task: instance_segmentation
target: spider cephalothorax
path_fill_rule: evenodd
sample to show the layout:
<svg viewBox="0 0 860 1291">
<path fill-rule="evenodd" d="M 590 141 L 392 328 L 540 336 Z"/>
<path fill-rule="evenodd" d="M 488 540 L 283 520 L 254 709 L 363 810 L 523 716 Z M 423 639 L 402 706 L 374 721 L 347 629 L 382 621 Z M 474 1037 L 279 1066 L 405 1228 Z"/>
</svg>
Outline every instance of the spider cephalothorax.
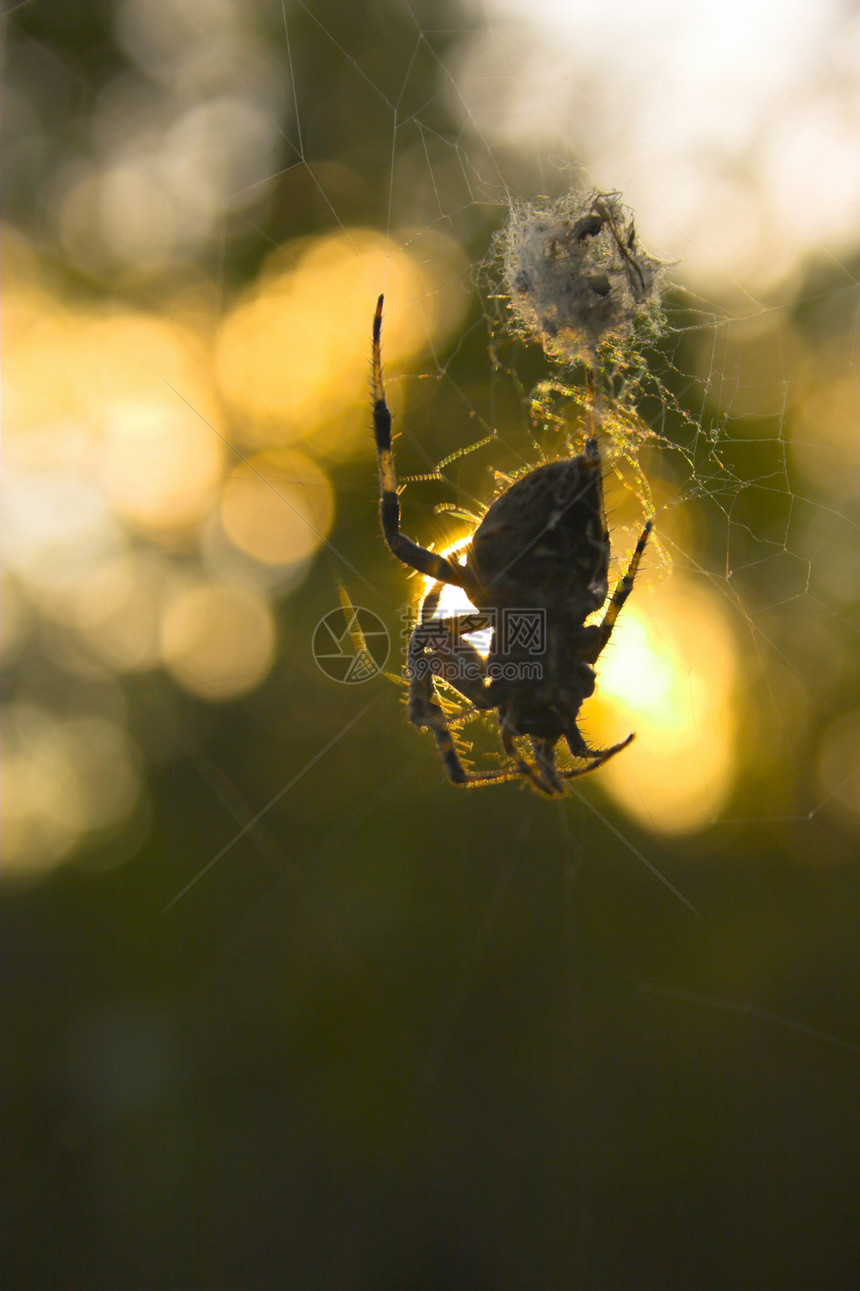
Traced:
<svg viewBox="0 0 860 1291">
<path fill-rule="evenodd" d="M 620 580 L 600 623 L 586 626 L 586 619 L 607 602 L 610 546 L 605 517 L 600 454 L 596 437 L 588 437 L 582 455 L 538 466 L 513 484 L 491 504 L 465 549 L 463 564 L 419 546 L 401 532 L 399 496 L 392 449 L 391 420 L 382 382 L 380 347 L 383 297 L 379 297 L 373 325 L 373 414 L 380 475 L 382 531 L 392 552 L 407 565 L 433 580 L 408 647 L 409 714 L 415 725 L 433 730 L 450 781 L 471 786 L 524 776 L 545 795 L 560 794 L 566 781 L 595 769 L 631 743 L 633 735 L 605 750 L 590 749 L 576 724 L 581 706 L 595 688 L 594 665 L 631 590 L 652 524 L 647 522 L 624 577 Z M 496 710 L 506 765 L 490 771 L 470 771 L 464 767 L 436 692 L 435 677 L 441 677 L 478 710 Z M 477 611 L 448 617 L 438 614 L 442 585 L 450 583 L 462 589 Z M 467 637 L 482 628 L 491 629 L 489 654 L 485 660 Z M 555 764 L 555 748 L 563 740 L 578 766 L 561 769 Z M 525 758 L 515 742 L 520 736 L 530 740 L 533 761 Z"/>
</svg>

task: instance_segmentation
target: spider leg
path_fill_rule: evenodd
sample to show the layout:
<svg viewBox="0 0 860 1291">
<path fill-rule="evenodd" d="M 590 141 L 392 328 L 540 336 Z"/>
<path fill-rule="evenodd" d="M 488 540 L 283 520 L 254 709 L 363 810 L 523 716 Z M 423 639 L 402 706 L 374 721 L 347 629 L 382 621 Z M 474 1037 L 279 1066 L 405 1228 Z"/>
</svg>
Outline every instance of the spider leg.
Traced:
<svg viewBox="0 0 860 1291">
<path fill-rule="evenodd" d="M 535 750 L 537 765 L 533 766 L 521 756 L 514 742 L 516 730 L 509 720 L 500 714 L 499 722 L 500 738 L 505 753 L 514 766 L 516 774 L 526 778 L 544 795 L 552 797 L 562 792 L 562 788 L 556 778 L 556 771 L 552 755 L 553 741 L 546 740 L 538 741 L 533 739 L 533 746 Z M 547 745 L 549 749 L 538 751 L 538 745 Z M 548 770 L 552 776 L 542 774 L 543 770 Z"/>
<path fill-rule="evenodd" d="M 429 724 L 425 719 L 430 708 L 441 709 L 435 702 L 434 678 L 438 676 L 466 698 L 476 709 L 487 710 L 494 706 L 488 696 L 484 661 L 479 653 L 463 634 L 466 629 L 476 630 L 473 623 L 474 615 L 464 614 L 440 619 L 424 618 L 411 635 L 408 650 L 409 702 L 410 720 L 420 727 Z"/>
<path fill-rule="evenodd" d="M 554 751 L 557 741 L 553 739 L 532 737 L 532 743 L 537 769 L 545 783 L 544 792 L 557 796 L 563 792 L 559 769 L 556 767 Z"/>
<path fill-rule="evenodd" d="M 468 700 L 475 708 L 485 710 L 493 707 L 487 696 L 484 663 L 478 651 L 459 635 L 459 629 L 472 619 L 472 615 L 460 615 L 445 619 L 434 619 L 439 599 L 439 589 L 433 588 L 422 606 L 422 621 L 415 629 L 410 640 L 408 652 L 409 696 L 409 716 L 414 725 L 432 730 L 448 779 L 456 785 L 471 787 L 514 778 L 516 772 L 505 768 L 483 772 L 466 771 L 441 707 L 436 701 L 434 661 L 440 662 L 439 675 Z"/>
<path fill-rule="evenodd" d="M 624 740 L 605 750 L 592 750 L 587 748 L 577 732 L 578 739 L 571 735 L 565 737 L 572 754 L 579 758 L 587 759 L 587 765 L 566 770 L 558 770 L 556 775 L 565 780 L 577 778 L 595 770 L 624 749 L 629 746 L 635 737 L 634 733 L 629 734 Z"/>
<path fill-rule="evenodd" d="M 381 333 L 383 296 L 379 296 L 373 322 L 372 357 L 373 420 L 378 460 L 380 484 L 380 516 L 383 533 L 390 550 L 405 564 L 436 580 L 462 587 L 466 586 L 464 569 L 438 554 L 421 547 L 400 531 L 400 507 L 392 441 L 392 417 L 385 398 L 382 376 L 381 355 Z"/>
<path fill-rule="evenodd" d="M 648 520 L 639 539 L 627 570 L 616 586 L 605 614 L 598 628 L 595 640 L 595 647 L 584 656 L 585 662 L 594 664 L 610 638 L 616 619 L 632 590 L 641 559 L 653 526 L 652 521 Z"/>
<path fill-rule="evenodd" d="M 514 729 L 500 713 L 499 722 L 499 729 L 501 742 L 505 753 L 516 768 L 516 773 L 530 779 L 537 787 L 542 788 L 539 778 L 536 772 L 521 756 L 514 742 Z"/>
<path fill-rule="evenodd" d="M 513 778 L 513 772 L 501 768 L 497 771 L 477 772 L 468 772 L 463 765 L 448 726 L 438 705 L 430 704 L 426 712 L 426 720 L 419 724 L 429 727 L 432 731 L 438 747 L 445 771 L 451 783 L 460 786 L 472 786 L 491 783 Z"/>
<path fill-rule="evenodd" d="M 427 720 L 421 724 L 429 727 L 432 731 L 438 747 L 445 771 L 451 783 L 459 786 L 472 787 L 513 779 L 517 776 L 513 769 L 501 768 L 492 771 L 478 772 L 467 771 L 463 765 L 447 724 L 438 705 L 430 705 L 426 715 Z"/>
</svg>

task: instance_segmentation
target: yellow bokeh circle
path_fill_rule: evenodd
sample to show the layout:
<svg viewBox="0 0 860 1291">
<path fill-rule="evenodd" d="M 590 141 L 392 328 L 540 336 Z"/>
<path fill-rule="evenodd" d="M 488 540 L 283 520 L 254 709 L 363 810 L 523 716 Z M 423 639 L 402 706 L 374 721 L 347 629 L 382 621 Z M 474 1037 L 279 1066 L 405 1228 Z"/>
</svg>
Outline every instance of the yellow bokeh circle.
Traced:
<svg viewBox="0 0 860 1291">
<path fill-rule="evenodd" d="M 259 279 L 222 321 L 215 352 L 217 380 L 244 443 L 264 446 L 305 441 L 310 452 L 338 457 L 350 454 L 367 430 L 368 388 L 371 320 L 377 297 L 383 288 L 394 319 L 385 337 L 387 359 L 396 366 L 438 341 L 441 333 L 459 324 L 467 297 L 439 290 L 410 254 L 395 248 L 389 239 L 369 230 L 355 229 L 285 247 L 273 254 Z M 434 250 L 449 271 L 461 253 L 442 239 Z"/>
<path fill-rule="evenodd" d="M 611 639 L 597 665 L 596 694 L 583 707 L 581 726 L 593 748 L 616 742 L 632 730 L 637 735 L 633 745 L 600 769 L 600 785 L 645 827 L 656 833 L 681 834 L 704 827 L 724 809 L 738 770 L 737 721 L 735 686 L 738 669 L 738 642 L 714 592 L 675 570 L 671 579 L 653 590 L 650 605 L 642 577 L 618 620 Z"/>
<path fill-rule="evenodd" d="M 334 490 L 325 472 L 305 455 L 287 449 L 258 454 L 236 466 L 225 483 L 220 501 L 220 517 L 223 528 L 235 546 L 255 559 L 269 565 L 290 565 L 306 559 L 325 541 L 334 517 Z"/>
<path fill-rule="evenodd" d="M 161 650 L 163 664 L 179 683 L 189 691 L 210 700 L 228 700 L 253 690 L 267 675 L 274 660 L 276 635 L 270 606 L 260 594 L 245 586 L 223 582 L 202 582 L 177 591 L 167 603 L 161 623 Z"/>
</svg>

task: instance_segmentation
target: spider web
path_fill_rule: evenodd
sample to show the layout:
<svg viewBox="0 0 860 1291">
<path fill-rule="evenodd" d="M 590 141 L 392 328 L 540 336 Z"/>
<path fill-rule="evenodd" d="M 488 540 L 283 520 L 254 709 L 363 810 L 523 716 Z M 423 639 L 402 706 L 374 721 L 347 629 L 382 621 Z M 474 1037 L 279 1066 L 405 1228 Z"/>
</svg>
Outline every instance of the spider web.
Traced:
<svg viewBox="0 0 860 1291">
<path fill-rule="evenodd" d="M 122 78 L 27 31 L 24 5 L 7 20 L 34 85 L 57 67 L 91 104 L 88 146 L 58 174 L 20 260 L 41 254 L 64 281 L 95 283 L 191 335 L 184 350 L 146 349 L 146 371 L 163 396 L 146 425 L 182 406 L 202 436 L 173 472 L 169 523 L 140 485 L 151 460 L 90 465 L 80 431 L 31 439 L 22 455 L 26 485 L 10 549 L 13 661 L 20 661 L 22 700 L 10 719 L 13 773 L 23 795 L 42 757 L 58 798 L 76 758 L 82 767 L 75 814 L 59 803 L 62 831 L 24 839 L 45 870 L 81 849 L 88 864 L 110 867 L 132 858 L 152 828 L 141 770 L 188 758 L 195 775 L 176 795 L 224 810 L 182 872 L 162 862 L 155 907 L 181 916 L 182 936 L 202 910 L 201 959 L 232 978 L 262 926 L 255 967 L 322 980 L 330 957 L 365 963 L 408 922 L 439 850 L 463 869 L 461 955 L 443 983 L 443 1009 L 415 1062 L 412 1120 L 468 1084 L 456 1067 L 458 1038 L 482 1010 L 484 959 L 504 958 L 510 891 L 553 909 L 531 871 L 558 857 L 579 885 L 553 933 L 580 967 L 582 944 L 636 985 L 636 1019 L 711 1018 L 780 1032 L 790 1061 L 849 1050 L 850 989 L 834 970 L 776 981 L 786 925 L 806 927 L 802 883 L 773 915 L 755 880 L 731 877 L 735 848 L 771 867 L 830 873 L 854 855 L 858 824 L 858 461 L 856 201 L 846 89 L 855 17 L 825 5 L 793 12 L 775 34 L 754 4 L 703 31 L 685 6 L 620 6 L 605 28 L 580 5 L 573 34 L 560 13 L 394 2 L 372 11 L 336 3 L 130 0 L 105 9 L 132 68 Z M 367 384 L 371 315 L 383 291 L 385 388 L 394 413 L 404 532 L 439 551 L 463 539 L 494 497 L 530 466 L 581 450 L 589 411 L 584 367 L 556 363 L 512 326 L 496 239 L 520 205 L 591 190 L 622 193 L 645 249 L 666 263 L 660 332 L 602 352 L 595 376 L 615 579 L 622 574 L 647 517 L 655 533 L 582 717 L 588 743 L 613 743 L 635 729 L 637 741 L 557 806 L 502 786 L 463 796 L 445 784 L 431 738 L 409 730 L 403 706 L 356 648 L 370 681 L 354 690 L 320 677 L 309 655 L 314 626 L 339 603 L 338 587 L 385 620 L 393 643 L 423 589 L 380 550 Z M 731 948 L 708 975 L 694 957 L 625 959 L 617 944 L 642 932 L 631 905 L 666 898 L 655 943 L 695 906 Z M 854 945 L 856 894 L 849 883 L 815 906 L 804 946 Z M 767 54 L 754 84 L 736 85 L 718 39 L 707 76 L 690 52 L 744 24 L 745 37 Z M 183 705 L 249 704 L 237 741 L 227 726 L 215 761 Z M 13 86 L 12 113 L 30 144 L 8 156 L 15 177 L 51 151 L 37 111 Z M 40 616 L 50 627 L 48 658 L 78 689 L 74 714 L 23 650 Z M 493 764 L 495 731 L 448 696 L 458 740 L 476 765 Z M 146 404 L 103 378 L 96 391 L 126 426 Z M 308 958 L 278 950 L 295 891 L 307 902 L 295 937 Z M 113 597 L 124 614 L 133 561 L 134 641 L 102 609 Z M 419 859 L 388 864 L 399 816 Z M 217 356 L 218 382 L 197 380 L 198 346 Z M 179 808 L 161 832 L 181 840 L 189 830 Z M 356 874 L 339 888 L 332 875 L 346 855 Z M 33 208 L 22 198 L 16 229 L 28 229 Z M 180 702 L 149 679 L 166 672 Z M 181 62 L 184 77 L 152 107 Z M 124 220 L 97 224 L 112 201 Z M 806 118 L 792 109 L 801 83 Z"/>
<path fill-rule="evenodd" d="M 222 472 L 241 465 L 219 527 L 199 521 L 206 562 L 255 589 L 261 615 L 308 572 L 307 558 L 263 558 L 242 535 L 241 490 L 258 480 L 284 524 L 284 501 L 312 549 L 324 540 L 334 503 L 298 508 L 277 481 L 292 478 L 304 499 L 324 497 L 331 463 L 366 452 L 359 435 L 360 379 L 366 364 L 367 301 L 386 291 L 386 383 L 395 410 L 406 529 L 426 545 L 444 547 L 463 537 L 501 488 L 535 463 L 578 451 L 585 433 L 586 377 L 582 365 L 559 363 L 513 325 L 497 246 L 511 214 L 575 191 L 623 192 L 644 247 L 664 261 L 663 328 L 600 351 L 595 365 L 616 577 L 621 573 L 646 515 L 656 520 L 648 561 L 602 666 L 588 720 L 609 742 L 624 725 L 640 731 L 638 747 L 600 775 L 617 804 L 654 832 L 704 830 L 721 821 L 813 820 L 822 810 L 849 824 L 856 817 L 856 627 L 850 619 L 857 579 L 856 255 L 849 249 L 856 195 L 844 181 L 850 139 L 834 74 L 850 20 L 830 11 L 791 13 L 780 33 L 769 79 L 750 88 L 745 134 L 731 113 L 720 136 L 708 112 L 730 64 L 717 51 L 702 71 L 702 108 L 679 130 L 670 98 L 687 90 L 684 50 L 723 29 L 711 11 L 695 20 L 670 3 L 649 18 L 647 37 L 665 76 L 659 93 L 634 56 L 644 32 L 632 10 L 614 30 L 554 43 L 551 8 L 533 26 L 517 14 L 398 4 L 374 31 L 322 5 L 167 0 L 153 8 L 129 0 L 105 11 L 141 79 L 183 74 L 194 93 L 162 107 L 163 144 L 152 140 L 152 105 L 122 134 L 124 98 L 93 92 L 104 68 L 71 70 L 92 99 L 88 165 L 59 172 L 56 202 L 39 232 L 84 272 L 157 282 L 201 262 L 224 295 L 209 322 L 226 333 L 238 310 L 236 286 L 217 265 L 229 252 L 251 284 L 315 260 L 330 364 L 345 364 L 328 423 L 305 398 L 290 407 L 282 389 L 264 392 L 258 407 L 241 400 L 261 374 L 229 359 L 241 346 L 225 338 L 221 392 L 235 407 L 227 426 L 194 389 L 165 375 L 166 397 L 184 401 Z M 659 809 L 643 769 L 671 721 L 685 726 L 684 761 L 702 772 L 697 783 Z M 60 57 L 27 31 L 28 6 L 18 6 L 23 90 L 11 99 L 25 138 L 44 140 L 32 124 L 26 73 Z M 785 103 L 802 68 L 807 102 L 829 120 L 828 151 L 795 131 Z M 758 169 L 730 176 L 690 152 L 717 136 L 726 151 L 758 148 Z M 133 200 L 168 190 L 162 222 L 115 218 Z M 817 146 L 828 178 L 812 204 L 801 199 L 805 157 Z M 333 87 L 339 111 L 321 114 L 309 68 L 318 68 Z M 687 694 L 650 716 L 641 701 L 662 686 Z M 47 607 L 66 627 L 79 611 L 51 586 Z M 329 543 L 356 598 L 367 575 Z M 289 432 L 304 457 L 284 452 L 283 421 L 307 418 L 307 434 Z M 272 371 L 275 357 L 263 331 L 244 343 Z M 257 661 L 241 663 L 261 680 L 275 655 L 262 646 Z M 163 580 L 166 566 L 156 550 L 145 576 Z M 125 501 L 134 522 L 149 522 L 144 503 Z M 182 684 L 196 684 L 181 658 L 171 665 Z M 291 341 L 281 322 L 279 363 Z M 193 505 L 178 545 L 194 531 Z M 796 166 L 784 174 L 789 137 Z M 180 158 L 193 162 L 183 186 Z M 672 677 L 657 675 L 670 655 Z"/>
<path fill-rule="evenodd" d="M 637 82 L 613 109 L 603 87 L 580 120 L 577 110 L 601 78 L 587 66 L 588 49 L 557 62 L 541 34 L 495 14 L 441 20 L 437 9 L 398 8 L 398 37 L 366 39 L 339 16 L 302 3 L 287 12 L 283 38 L 294 114 L 286 130 L 295 160 L 269 183 L 284 207 L 313 194 L 334 238 L 350 240 L 365 220 L 369 188 L 384 213 L 385 257 L 368 292 L 385 291 L 386 390 L 394 409 L 405 530 L 437 550 L 462 539 L 496 494 L 524 469 L 579 449 L 586 429 L 585 370 L 556 365 L 512 328 L 495 244 L 520 203 L 556 199 L 573 190 L 620 191 L 633 209 L 643 246 L 666 262 L 662 332 L 604 352 L 596 371 L 615 577 L 621 574 L 646 516 L 655 516 L 655 534 L 648 566 L 636 590 L 647 637 L 631 692 L 622 664 L 615 667 L 615 706 L 585 720 L 607 744 L 636 728 L 642 763 L 632 769 L 632 749 L 600 771 L 605 790 L 641 825 L 665 832 L 696 833 L 706 852 L 735 825 L 794 822 L 848 825 L 858 772 L 856 758 L 839 759 L 856 727 L 856 626 L 849 618 L 857 561 L 857 495 L 840 468 L 855 471 L 857 267 L 850 234 L 852 199 L 833 179 L 834 198 L 809 209 L 798 193 L 756 194 L 753 182 L 698 164 L 677 170 L 689 138 L 661 148 L 658 137 L 618 143 L 628 115 L 635 119 L 649 87 Z M 385 160 L 357 198 L 312 159 L 312 105 L 295 58 L 298 39 L 303 62 L 337 64 L 343 98 L 377 122 L 370 138 Z M 667 652 L 684 699 L 667 723 L 689 726 L 684 754 L 701 772 L 698 784 L 657 812 L 654 779 L 639 770 L 656 756 L 636 701 Z M 451 695 L 443 696 L 466 760 L 492 765 L 495 733 Z M 810 77 L 825 102 L 834 51 L 828 44 Z M 630 66 L 631 50 L 600 48 L 608 80 Z M 769 101 L 756 104 L 763 118 L 794 84 L 790 57 Z M 788 846 L 804 861 L 815 844 L 801 830 Z M 673 592 L 673 631 L 663 632 L 662 592 Z M 422 272 L 410 287 L 396 271 L 403 255 Z M 569 811 L 596 810 L 593 793 L 578 792 Z M 597 703 L 608 686 L 609 652 L 598 671 Z M 653 863 L 622 826 L 624 843 L 651 869 Z M 705 1009 L 741 1007 L 703 994 L 696 997 Z M 404 359 L 397 340 L 404 329 L 414 338 Z M 833 662 L 825 671 L 815 663 L 820 651 Z"/>
<path fill-rule="evenodd" d="M 852 578 L 857 522 L 853 497 L 824 463 L 853 462 L 856 264 L 836 249 L 846 242 L 849 214 L 823 204 L 805 226 L 755 204 L 748 185 L 694 172 L 659 194 L 644 159 L 656 152 L 655 176 L 666 171 L 672 152 L 643 137 L 635 150 L 601 145 L 574 121 L 578 64 L 555 65 L 536 33 L 525 57 L 516 52 L 517 31 L 497 16 L 484 28 L 441 29 L 410 8 L 415 34 L 406 54 L 371 73 L 334 24 L 303 8 L 318 28 L 319 47 L 342 59 L 352 94 L 370 96 L 379 110 L 390 159 L 385 182 L 388 249 L 418 258 L 433 280 L 414 297 L 426 330 L 430 365 L 414 374 L 389 367 L 386 378 L 399 397 L 400 462 L 406 527 L 419 525 L 418 540 L 442 547 L 463 534 L 454 520 L 479 516 L 504 483 L 536 462 L 574 451 L 583 436 L 584 373 L 560 368 L 513 332 L 491 245 L 517 203 L 591 187 L 620 188 L 636 208 L 644 241 L 670 263 L 663 338 L 617 357 L 605 354 L 598 375 L 603 392 L 604 453 L 619 483 L 610 493 L 616 568 L 619 573 L 646 513 L 657 516 L 651 579 L 700 593 L 715 612 L 699 632 L 733 660 L 723 679 L 725 710 L 696 714 L 696 679 L 691 668 L 689 722 L 699 725 L 693 755 L 705 769 L 719 723 L 727 741 L 721 774 L 699 786 L 691 811 L 679 812 L 687 828 L 723 820 L 812 819 L 828 802 L 838 813 L 854 796 L 856 765 L 834 774 L 834 743 L 845 739 L 844 712 L 819 733 L 814 770 L 807 751 L 811 715 L 853 706 L 848 691 L 839 702 L 810 661 L 811 641 L 827 638 L 838 655 L 853 648 L 843 595 Z M 545 79 L 541 94 L 568 106 L 565 131 L 541 118 L 536 67 Z M 389 292 L 388 343 L 407 301 Z M 604 777 L 631 806 L 621 766 Z M 751 248 L 773 238 L 771 262 L 753 263 Z M 475 383 L 475 352 L 487 347 L 484 381 Z M 813 408 L 841 404 L 827 429 Z M 440 529 L 426 515 L 431 506 L 452 519 Z M 345 228 L 352 214 L 343 202 L 332 212 Z M 437 81 L 436 95 L 426 99 L 425 68 Z M 750 234 L 746 250 L 738 249 L 738 223 Z M 457 128 L 437 124 L 441 104 Z M 713 224 L 718 211 L 730 229 L 728 236 Z M 828 60 L 819 52 L 821 93 Z M 695 631 L 682 648 L 697 649 Z"/>
<path fill-rule="evenodd" d="M 840 177 L 849 136 L 833 74 L 845 42 L 837 14 L 800 11 L 785 21 L 768 81 L 751 88 L 747 112 L 762 123 L 757 176 L 726 177 L 689 153 L 716 133 L 708 108 L 730 63 L 715 53 L 686 133 L 673 120 L 671 96 L 687 90 L 683 51 L 721 30 L 716 14 L 687 18 L 671 3 L 650 17 L 647 34 L 666 76 L 659 93 L 636 63 L 642 28 L 632 10 L 613 32 L 552 44 L 552 9 L 531 27 L 515 14 L 395 5 L 378 29 L 311 4 L 247 6 L 168 0 L 153 9 L 129 0 L 110 9 L 116 38 L 142 77 L 189 83 L 191 111 L 180 93 L 121 134 L 123 96 L 91 95 L 89 167 L 61 171 L 56 204 L 40 231 L 73 263 L 104 278 L 163 280 L 203 263 L 224 295 L 206 324 L 221 331 L 220 396 L 233 405 L 230 423 L 212 411 L 211 397 L 167 374 L 165 397 L 184 402 L 213 458 L 210 474 L 232 472 L 219 526 L 205 525 L 211 478 L 179 530 L 180 545 L 199 527 L 208 565 L 254 589 L 261 615 L 308 572 L 307 558 L 259 552 L 240 504 L 255 482 L 269 489 L 274 525 L 302 527 L 310 554 L 331 522 L 330 464 L 362 453 L 359 386 L 366 363 L 366 301 L 386 291 L 386 383 L 395 412 L 406 527 L 426 546 L 460 541 L 505 483 L 538 462 L 578 451 L 585 433 L 585 371 L 548 356 L 512 322 L 497 245 L 512 213 L 580 191 L 622 192 L 643 245 L 664 262 L 662 329 L 601 350 L 595 365 L 616 577 L 622 571 L 646 515 L 656 520 L 647 563 L 602 667 L 590 722 L 609 743 L 625 725 L 641 732 L 637 749 L 601 777 L 618 804 L 655 832 L 702 830 L 721 820 L 811 819 L 825 807 L 854 818 L 855 634 L 849 618 L 856 578 L 856 257 L 849 251 L 855 195 Z M 800 66 L 809 102 L 831 119 L 826 185 L 813 207 L 798 198 L 809 141 L 790 136 L 797 163 L 788 176 L 778 171 L 792 121 L 779 117 Z M 658 807 L 636 766 L 670 721 L 686 726 L 682 760 L 702 771 L 686 798 Z M 297 284 L 303 264 L 325 329 L 318 345 L 336 377 L 290 401 L 283 387 L 300 384 L 305 354 L 290 369 L 290 318 L 304 315 Z M 218 266 L 229 257 L 247 281 L 295 293 L 269 331 Z M 134 221 L 136 184 L 143 193 L 169 193 L 160 220 Z M 20 46 L 31 71 L 57 55 L 28 33 L 24 5 Z M 339 112 L 320 113 L 309 67 L 331 82 Z M 356 599 L 369 581 L 337 544 L 336 557 Z M 675 689 L 677 704 L 649 714 L 641 701 L 661 686 Z M 724 121 L 723 149 L 753 147 L 733 115 Z M 236 663 L 263 677 L 274 653 L 262 646 L 257 660 Z M 133 523 L 150 524 L 145 502 L 123 497 Z M 170 665 L 183 684 L 195 684 L 181 660 Z M 27 136 L 27 99 L 12 92 Z M 169 129 L 162 145 L 151 134 L 155 120 Z M 146 577 L 166 577 L 157 553 Z M 630 141 L 627 119 L 645 123 Z M 162 518 L 158 540 L 175 540 Z"/>
</svg>

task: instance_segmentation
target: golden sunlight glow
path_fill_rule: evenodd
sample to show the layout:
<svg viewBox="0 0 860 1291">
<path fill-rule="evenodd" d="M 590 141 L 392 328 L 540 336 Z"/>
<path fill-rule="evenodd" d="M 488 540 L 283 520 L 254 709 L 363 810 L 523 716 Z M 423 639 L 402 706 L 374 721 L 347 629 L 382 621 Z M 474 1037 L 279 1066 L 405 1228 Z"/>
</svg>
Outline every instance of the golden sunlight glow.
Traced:
<svg viewBox="0 0 860 1291">
<path fill-rule="evenodd" d="M 222 525 L 233 543 L 248 555 L 267 564 L 293 564 L 307 558 L 320 546 L 330 530 L 334 514 L 334 491 L 324 471 L 305 455 L 287 450 L 274 450 L 259 454 L 235 467 L 224 486 L 220 510 Z"/>
<path fill-rule="evenodd" d="M 464 590 L 452 584 L 444 584 L 440 590 L 439 610 L 446 616 L 474 609 Z M 473 531 L 471 530 L 464 535 L 440 548 L 440 555 L 451 560 L 457 564 L 461 563 L 459 554 L 467 548 L 471 540 Z M 435 580 L 425 576 L 422 580 L 422 598 L 426 596 L 435 584 Z"/>
<path fill-rule="evenodd" d="M 380 235 L 363 230 L 350 230 L 323 239 L 289 246 L 274 252 L 258 282 L 223 321 L 216 349 L 216 366 L 221 389 L 234 413 L 245 443 L 290 444 L 304 439 L 315 455 L 347 456 L 367 434 L 368 372 L 371 315 L 381 284 L 385 285 L 391 320 L 385 335 L 386 356 L 393 369 L 460 323 L 466 296 L 433 285 L 414 261 Z M 439 257 L 458 266 L 461 257 L 452 245 L 443 242 Z"/>
<path fill-rule="evenodd" d="M 37 873 L 53 867 L 77 845 L 82 835 L 110 827 L 127 815 L 137 800 L 141 788 L 126 734 L 116 725 L 100 717 L 59 718 L 40 707 L 20 702 L 7 705 L 4 711 L 4 755 L 2 769 L 4 832 L 4 865 L 12 869 Z"/>
<path fill-rule="evenodd" d="M 163 663 L 179 683 L 197 695 L 210 700 L 228 700 L 251 691 L 265 678 L 274 660 L 275 628 L 270 607 L 262 596 L 249 588 L 236 584 L 210 582 L 195 584 L 176 593 L 169 601 L 163 616 L 161 638 Z"/>
<path fill-rule="evenodd" d="M 162 604 L 169 581 L 168 571 L 158 559 L 138 553 L 131 553 L 100 563 L 92 574 L 75 589 L 72 621 L 94 654 L 115 671 L 131 671 L 152 668 L 160 663 L 160 645 L 159 632 Z"/>
<path fill-rule="evenodd" d="M 598 664 L 596 693 L 584 704 L 579 723 L 590 745 L 597 748 L 615 743 L 631 730 L 638 736 L 630 748 L 599 770 L 601 785 L 625 811 L 654 833 L 675 834 L 699 829 L 720 813 L 731 790 L 737 766 L 734 685 L 737 673 L 737 642 L 713 592 L 675 570 L 671 578 L 653 589 L 649 600 L 642 578 L 636 586 L 640 596 L 629 599 Z M 447 584 L 441 591 L 440 611 L 448 616 L 473 608 L 463 590 Z M 443 554 L 450 555 L 466 545 L 468 537 L 447 548 Z M 424 595 L 434 583 L 429 579 L 424 580 Z M 481 650 L 479 636 L 471 638 Z"/>
<path fill-rule="evenodd" d="M 59 425 L 63 429 L 83 422 L 91 402 L 80 365 L 77 329 L 88 321 L 86 316 L 77 316 L 48 293 L 36 287 L 8 285 L 4 290 L 2 347 L 4 372 L 3 391 L 3 410 L 8 449 L 17 450 L 21 438 Z"/>
<path fill-rule="evenodd" d="M 491 139 L 507 138 L 512 149 L 534 148 L 536 138 L 570 148 L 571 129 L 597 188 L 611 189 L 623 175 L 625 195 L 637 212 L 637 222 L 668 260 L 681 259 L 689 279 L 725 286 L 731 277 L 747 292 L 801 261 L 827 238 L 833 246 L 853 243 L 856 223 L 856 46 L 856 8 L 831 0 L 784 0 L 777 12 L 771 0 L 649 0 L 616 0 L 610 21 L 585 21 L 586 7 L 563 0 L 494 0 L 494 7 L 510 12 L 517 24 L 508 49 L 495 28 L 473 42 L 460 73 L 463 85 L 478 86 Z M 815 175 L 816 201 L 808 200 L 810 176 Z M 711 181 L 722 165 L 723 182 L 717 186 Z"/>
<path fill-rule="evenodd" d="M 130 316 L 100 320 L 89 332 L 88 367 L 95 371 L 105 397 L 100 420 L 103 432 L 103 481 L 116 510 L 129 521 L 146 529 L 174 531 L 195 526 L 213 505 L 226 449 L 216 430 L 219 421 L 217 407 L 209 389 L 204 357 L 188 334 L 161 319 Z"/>
<path fill-rule="evenodd" d="M 638 736 L 630 748 L 600 769 L 601 785 L 646 828 L 658 833 L 684 833 L 706 825 L 724 806 L 736 772 L 736 726 L 733 689 L 737 672 L 737 643 L 714 593 L 675 570 L 671 579 L 654 589 L 651 604 L 629 600 L 599 663 L 597 690 L 584 707 L 582 724 L 588 740 L 595 747 L 617 741 L 630 729 Z"/>
<path fill-rule="evenodd" d="M 207 425 L 168 390 L 161 392 L 150 391 L 148 400 L 137 402 L 132 399 L 115 409 L 116 418 L 105 440 L 103 455 L 103 480 L 114 509 L 131 524 L 152 531 L 175 531 L 196 527 L 212 507 L 221 475 L 224 447 Z"/>
<path fill-rule="evenodd" d="M 5 377 L 3 399 L 8 468 L 40 473 L 64 469 L 69 479 L 86 478 L 103 488 L 114 510 L 131 524 L 150 531 L 171 533 L 196 526 L 212 506 L 221 476 L 225 447 L 217 432 L 219 414 L 207 379 L 205 350 L 190 331 L 155 315 L 66 307 L 38 288 L 10 290 L 5 299 L 4 354 Z"/>
</svg>

